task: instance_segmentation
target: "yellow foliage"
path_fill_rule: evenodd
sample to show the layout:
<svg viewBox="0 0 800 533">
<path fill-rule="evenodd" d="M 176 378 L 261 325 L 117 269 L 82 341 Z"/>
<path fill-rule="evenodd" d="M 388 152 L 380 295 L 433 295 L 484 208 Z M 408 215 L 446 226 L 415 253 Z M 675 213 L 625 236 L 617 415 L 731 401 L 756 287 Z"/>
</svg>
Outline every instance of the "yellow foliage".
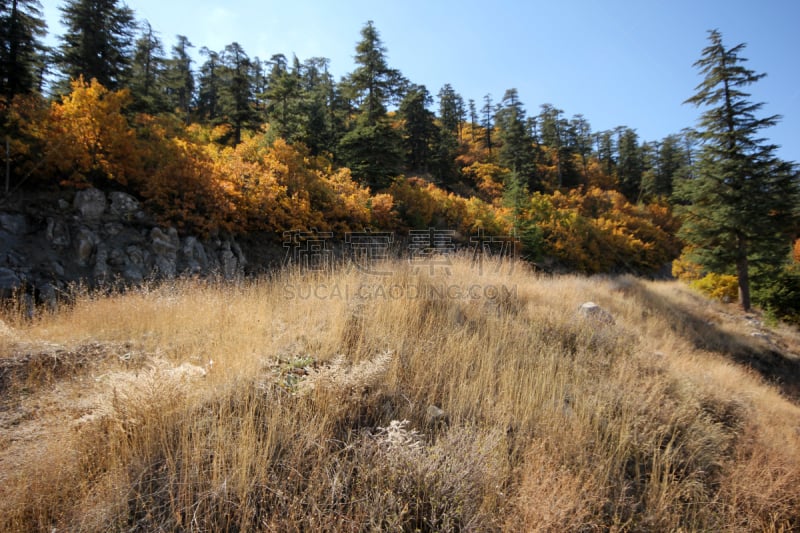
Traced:
<svg viewBox="0 0 800 533">
<path fill-rule="evenodd" d="M 702 278 L 690 282 L 690 286 L 702 292 L 715 299 L 726 302 L 735 302 L 738 298 L 738 281 L 737 276 L 713 273 L 710 273 Z"/>
<path fill-rule="evenodd" d="M 691 250 L 692 249 L 686 248 L 680 257 L 673 261 L 672 270 L 672 275 L 676 278 L 683 281 L 690 281 L 699 280 L 703 275 L 703 267 L 700 265 L 691 261 L 688 257 Z"/>
<path fill-rule="evenodd" d="M 109 91 L 94 79 L 87 83 L 81 78 L 72 83 L 72 92 L 62 98 L 62 102 L 53 102 L 46 125 L 40 130 L 44 137 L 44 161 L 46 169 L 58 171 L 63 184 L 80 187 L 90 186 L 97 178 L 106 178 L 125 184 L 135 177 L 140 167 L 135 147 L 135 132 L 128 123 L 121 111 L 132 101 L 128 90 Z"/>
<path fill-rule="evenodd" d="M 508 169 L 492 163 L 486 163 L 476 162 L 462 169 L 464 175 L 470 178 L 475 184 L 483 199 L 491 202 L 500 199 L 503 193 L 503 175 L 508 172 Z"/>
<path fill-rule="evenodd" d="M 547 253 L 585 272 L 600 272 L 620 270 L 656 270 L 676 256 L 680 249 L 679 244 L 663 225 L 671 223 L 671 216 L 661 208 L 643 207 L 630 204 L 621 193 L 592 187 L 585 192 L 580 189 L 575 189 L 565 193 L 556 190 L 551 196 L 538 193 L 533 195 L 530 206 L 531 218 L 542 230 Z"/>
</svg>

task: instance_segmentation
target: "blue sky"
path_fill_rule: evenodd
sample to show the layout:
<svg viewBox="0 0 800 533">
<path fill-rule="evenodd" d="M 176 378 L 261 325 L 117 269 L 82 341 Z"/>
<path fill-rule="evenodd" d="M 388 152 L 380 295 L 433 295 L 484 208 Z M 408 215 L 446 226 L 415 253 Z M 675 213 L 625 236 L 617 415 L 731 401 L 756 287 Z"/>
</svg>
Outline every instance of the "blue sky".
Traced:
<svg viewBox="0 0 800 533">
<path fill-rule="evenodd" d="M 301 60 L 316 56 L 329 57 L 333 74 L 338 78 L 353 70 L 353 56 L 360 29 L 367 20 L 373 20 L 388 51 L 389 64 L 416 84 L 424 84 L 434 96 L 444 83 L 450 83 L 465 98 L 479 103 L 487 92 L 498 102 L 507 88 L 516 88 L 530 115 L 538 113 L 540 104 L 551 103 L 569 115 L 584 114 L 596 132 L 622 125 L 636 129 L 643 140 L 656 140 L 696 124 L 700 110 L 681 103 L 692 95 L 701 78 L 693 66 L 707 42 L 707 29 L 719 29 L 727 46 L 747 42 L 743 56 L 749 59 L 748 68 L 769 75 L 750 89 L 753 101 L 766 102 L 762 113 L 783 115 L 781 124 L 764 132 L 770 141 L 780 145 L 779 156 L 800 164 L 800 0 L 560 0 L 538 1 L 413 0 L 397 1 L 361 0 L 294 0 L 290 2 L 271 0 L 127 0 L 139 19 L 147 19 L 170 49 L 176 34 L 186 35 L 194 45 L 219 50 L 235 40 L 251 55 L 267 59 L 275 53 L 296 54 Z M 61 34 L 59 0 L 42 1 L 51 33 Z"/>
</svg>

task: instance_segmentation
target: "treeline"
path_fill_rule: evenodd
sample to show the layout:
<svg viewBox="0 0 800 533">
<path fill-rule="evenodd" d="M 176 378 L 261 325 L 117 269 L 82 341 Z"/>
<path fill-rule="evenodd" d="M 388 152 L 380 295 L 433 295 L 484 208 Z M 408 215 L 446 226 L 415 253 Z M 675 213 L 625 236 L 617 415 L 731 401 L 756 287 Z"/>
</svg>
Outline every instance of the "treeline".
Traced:
<svg viewBox="0 0 800 533">
<path fill-rule="evenodd" d="M 570 115 L 548 103 L 529 113 L 512 87 L 497 101 L 489 94 L 478 102 L 463 97 L 448 83 L 433 94 L 388 65 L 385 47 L 372 21 L 365 24 L 355 48 L 355 70 L 336 81 L 325 58 L 250 57 L 237 42 L 216 51 L 201 47 L 199 65 L 192 58 L 193 43 L 180 34 L 169 53 L 149 22 L 136 22 L 135 13 L 116 0 L 66 0 L 61 8 L 65 32 L 55 50 L 41 46 L 45 28 L 37 0 L 0 1 L 2 24 L 0 113 L 11 156 L 11 183 L 18 187 L 121 187 L 142 199 L 163 222 L 188 232 L 261 232 L 279 239 L 283 231 L 310 228 L 339 232 L 372 228 L 394 231 L 432 227 L 456 230 L 465 241 L 478 231 L 506 235 L 513 231 L 520 238 L 524 256 L 541 264 L 589 272 L 655 272 L 681 254 L 680 237 L 693 245 L 679 264 L 684 275 L 735 274 L 734 260 L 711 264 L 699 254 L 721 230 L 711 229 L 703 239 L 689 209 L 706 201 L 692 193 L 714 169 L 706 159 L 712 134 L 687 129 L 658 141 L 642 141 L 633 128 L 623 126 L 610 131 L 593 131 L 584 115 Z M 732 160 L 748 160 L 754 140 L 744 135 L 742 143 L 729 146 Z M 783 243 L 791 232 L 774 229 L 776 222 L 767 216 L 764 227 Z M 708 207 L 713 210 L 732 196 L 718 195 Z M 689 224 L 680 232 L 675 206 Z M 766 242 L 764 233 L 747 238 L 747 242 Z M 744 255 L 759 247 L 746 245 Z"/>
</svg>

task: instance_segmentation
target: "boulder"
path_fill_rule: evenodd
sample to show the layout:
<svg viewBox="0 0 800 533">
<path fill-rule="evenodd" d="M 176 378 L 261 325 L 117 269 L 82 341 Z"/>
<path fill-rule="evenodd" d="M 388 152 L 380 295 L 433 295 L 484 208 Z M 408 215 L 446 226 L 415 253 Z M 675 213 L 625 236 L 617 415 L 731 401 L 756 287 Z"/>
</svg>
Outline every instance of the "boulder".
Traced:
<svg viewBox="0 0 800 533">
<path fill-rule="evenodd" d="M 611 325 L 615 323 L 613 316 L 594 302 L 586 302 L 580 306 L 578 313 L 581 317 L 598 323 Z"/>
<path fill-rule="evenodd" d="M 209 263 L 208 257 L 202 244 L 195 236 L 189 236 L 184 240 L 181 248 L 182 256 L 185 270 L 193 274 L 207 272 Z"/>
<path fill-rule="evenodd" d="M 38 286 L 37 289 L 40 302 L 50 311 L 56 311 L 58 306 L 58 289 L 52 284 L 47 282 Z"/>
<path fill-rule="evenodd" d="M 64 248 L 70 245 L 71 242 L 69 230 L 65 222 L 59 218 L 49 217 L 47 220 L 46 239 L 56 248 Z"/>
<path fill-rule="evenodd" d="M 165 231 L 157 227 L 151 231 L 151 248 L 155 257 L 154 262 L 154 267 L 158 275 L 167 278 L 174 278 L 177 273 L 177 254 L 180 242 L 177 232 L 173 227 Z"/>
<path fill-rule="evenodd" d="M 7 268 L 0 267 L 0 293 L 4 296 L 11 296 L 13 293 L 21 288 L 23 283 L 22 280 L 16 272 Z"/>
<path fill-rule="evenodd" d="M 27 230 L 27 224 L 25 216 L 21 214 L 0 213 L 0 229 L 1 229 L 12 235 L 21 236 L 25 234 Z"/>
<path fill-rule="evenodd" d="M 93 272 L 93 276 L 96 283 L 103 284 L 109 281 L 111 277 L 111 270 L 108 264 L 109 251 L 103 243 L 100 243 L 97 247 L 95 258 L 95 263 Z"/>
<path fill-rule="evenodd" d="M 92 258 L 95 254 L 99 239 L 95 233 L 87 228 L 81 228 L 77 233 L 75 241 L 77 255 L 76 259 L 78 264 L 81 266 L 90 266 L 92 263 Z"/>
<path fill-rule="evenodd" d="M 123 192 L 116 191 L 110 193 L 109 197 L 111 204 L 109 209 L 110 213 L 125 220 L 132 220 L 137 218 L 141 210 L 141 206 L 138 200 L 132 196 Z"/>
<path fill-rule="evenodd" d="M 105 194 L 100 190 L 93 188 L 89 188 L 76 193 L 73 206 L 78 210 L 85 219 L 92 220 L 98 219 L 102 216 L 106 209 L 107 204 Z"/>
</svg>

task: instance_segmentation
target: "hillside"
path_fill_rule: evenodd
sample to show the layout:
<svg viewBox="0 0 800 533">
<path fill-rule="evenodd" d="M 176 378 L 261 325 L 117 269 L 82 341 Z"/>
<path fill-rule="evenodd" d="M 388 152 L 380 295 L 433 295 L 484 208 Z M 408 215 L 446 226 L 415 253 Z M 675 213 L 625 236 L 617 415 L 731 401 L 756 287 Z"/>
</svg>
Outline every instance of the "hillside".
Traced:
<svg viewBox="0 0 800 533">
<path fill-rule="evenodd" d="M 409 263 L 385 264 L 386 277 L 344 270 L 325 275 L 288 271 L 234 285 L 180 280 L 118 294 L 81 296 L 67 309 L 26 322 L 9 308 L 4 312 L 0 343 L 0 526 L 3 531 L 212 530 L 414 531 L 791 530 L 800 526 L 800 335 L 793 329 L 766 326 L 757 315 L 705 299 L 677 282 L 649 282 L 629 277 L 537 276 L 522 264 L 475 264 L 459 258 L 446 268 L 414 270 Z M 578 311 L 589 300 L 601 306 L 596 313 Z"/>
</svg>

